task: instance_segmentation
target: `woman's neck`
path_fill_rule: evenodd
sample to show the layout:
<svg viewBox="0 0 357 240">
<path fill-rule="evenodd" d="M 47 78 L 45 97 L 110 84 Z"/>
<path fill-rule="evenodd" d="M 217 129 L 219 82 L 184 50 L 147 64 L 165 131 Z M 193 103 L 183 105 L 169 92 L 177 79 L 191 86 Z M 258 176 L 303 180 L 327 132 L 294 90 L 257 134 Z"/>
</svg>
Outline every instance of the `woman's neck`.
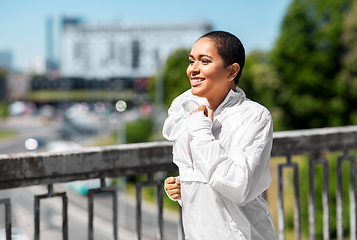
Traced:
<svg viewBox="0 0 357 240">
<path fill-rule="evenodd" d="M 211 99 L 207 99 L 209 104 L 210 108 L 214 111 L 218 108 L 221 103 L 223 102 L 230 91 L 232 89 L 229 89 L 226 93 L 226 94 L 219 96 L 216 97 Z M 233 90 L 235 90 L 234 88 Z"/>
</svg>

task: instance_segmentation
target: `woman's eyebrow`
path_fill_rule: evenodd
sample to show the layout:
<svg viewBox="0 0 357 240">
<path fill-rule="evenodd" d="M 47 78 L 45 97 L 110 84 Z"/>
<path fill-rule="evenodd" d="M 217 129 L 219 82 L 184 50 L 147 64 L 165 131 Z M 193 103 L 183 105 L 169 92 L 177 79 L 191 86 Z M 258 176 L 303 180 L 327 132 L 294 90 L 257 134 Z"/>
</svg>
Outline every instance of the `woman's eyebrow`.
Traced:
<svg viewBox="0 0 357 240">
<path fill-rule="evenodd" d="M 209 55 L 205 54 L 201 54 L 200 53 L 199 58 L 206 57 L 213 58 Z M 195 57 L 191 54 L 190 53 L 189 57 L 193 58 Z"/>
<path fill-rule="evenodd" d="M 209 55 L 205 54 L 200 54 L 199 56 L 200 58 L 205 57 L 213 58 Z"/>
</svg>

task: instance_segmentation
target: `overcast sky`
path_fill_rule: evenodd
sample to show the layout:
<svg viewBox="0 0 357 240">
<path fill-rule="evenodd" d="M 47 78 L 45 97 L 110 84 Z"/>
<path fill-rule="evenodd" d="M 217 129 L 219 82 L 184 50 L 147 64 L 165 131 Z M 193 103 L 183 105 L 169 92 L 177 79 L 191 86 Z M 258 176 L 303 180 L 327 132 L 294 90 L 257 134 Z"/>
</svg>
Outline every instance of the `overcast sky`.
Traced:
<svg viewBox="0 0 357 240">
<path fill-rule="evenodd" d="M 0 50 L 11 50 L 14 55 L 14 65 L 18 68 L 27 68 L 34 57 L 44 57 L 46 48 L 45 41 L 45 24 L 48 16 L 59 17 L 66 15 L 73 16 L 80 16 L 88 22 L 108 23 L 121 21 L 140 22 L 178 22 L 204 20 L 212 23 L 214 30 L 225 30 L 237 35 L 242 41 L 248 53 L 255 49 L 267 50 L 271 49 L 279 33 L 280 25 L 291 0 L 218 0 L 181 0 L 177 1 L 167 0 L 133 0 L 127 1 L 115 0 L 18 0 L 2 0 L 0 4 Z"/>
</svg>

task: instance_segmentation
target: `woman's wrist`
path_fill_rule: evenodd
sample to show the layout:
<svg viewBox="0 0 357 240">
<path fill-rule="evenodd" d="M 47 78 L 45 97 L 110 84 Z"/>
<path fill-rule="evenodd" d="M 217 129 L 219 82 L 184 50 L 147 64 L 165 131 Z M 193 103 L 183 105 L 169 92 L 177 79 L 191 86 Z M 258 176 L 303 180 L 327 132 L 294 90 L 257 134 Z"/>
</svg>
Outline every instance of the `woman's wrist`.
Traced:
<svg viewBox="0 0 357 240">
<path fill-rule="evenodd" d="M 203 111 L 199 111 L 194 113 L 187 117 L 186 122 L 187 127 L 193 139 L 199 139 L 203 141 L 210 141 L 214 140 L 214 137 L 212 133 L 212 120 L 209 118 L 205 116 Z"/>
</svg>

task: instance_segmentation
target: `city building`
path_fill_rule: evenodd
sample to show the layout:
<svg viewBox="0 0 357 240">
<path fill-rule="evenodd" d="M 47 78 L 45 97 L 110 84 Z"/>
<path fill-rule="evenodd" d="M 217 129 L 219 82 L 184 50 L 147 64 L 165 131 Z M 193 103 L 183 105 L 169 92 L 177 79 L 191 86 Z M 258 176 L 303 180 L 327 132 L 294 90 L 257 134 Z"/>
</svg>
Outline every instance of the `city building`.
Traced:
<svg viewBox="0 0 357 240">
<path fill-rule="evenodd" d="M 208 22 L 155 23 L 134 23 L 123 21 L 123 22 L 107 24 L 96 24 L 73 22 L 68 22 L 63 25 L 61 36 L 61 58 L 60 69 L 61 77 L 106 80 L 110 78 L 118 78 L 135 79 L 151 77 L 165 62 L 170 53 L 179 48 L 190 48 L 198 37 L 212 29 L 212 24 Z"/>
<path fill-rule="evenodd" d="M 64 16 L 54 16 L 52 15 L 47 17 L 46 22 L 46 32 L 45 37 L 46 43 L 45 47 L 46 56 L 45 60 L 46 68 L 46 73 L 48 77 L 52 78 L 56 78 L 60 75 L 58 74 L 60 61 L 60 41 L 62 29 L 64 25 L 71 24 L 76 24 L 84 22 L 80 17 Z"/>
<path fill-rule="evenodd" d="M 30 88 L 29 100 L 37 104 L 49 103 L 56 104 L 83 101 L 90 102 L 101 101 L 115 102 L 119 99 L 127 101 L 138 101 L 138 99 L 147 99 L 146 93 L 149 80 L 165 63 L 169 55 L 177 49 L 182 48 L 190 48 L 199 37 L 212 29 L 212 24 L 208 22 L 151 23 L 133 23 L 126 21 L 114 23 L 98 24 L 85 22 L 81 17 L 67 17 L 55 18 L 49 17 L 46 22 L 46 58 L 37 67 L 41 66 L 47 75 L 32 77 L 29 84 Z"/>
<path fill-rule="evenodd" d="M 20 72 L 13 72 L 8 75 L 7 80 L 8 78 L 7 85 L 7 98 L 10 102 L 17 101 L 28 101 L 29 99 L 30 80 L 28 74 Z"/>
<path fill-rule="evenodd" d="M 8 50 L 3 50 L 1 51 L 0 52 L 0 68 L 3 68 L 7 70 L 8 71 L 12 71 L 13 69 L 13 55 L 12 51 Z"/>
</svg>

